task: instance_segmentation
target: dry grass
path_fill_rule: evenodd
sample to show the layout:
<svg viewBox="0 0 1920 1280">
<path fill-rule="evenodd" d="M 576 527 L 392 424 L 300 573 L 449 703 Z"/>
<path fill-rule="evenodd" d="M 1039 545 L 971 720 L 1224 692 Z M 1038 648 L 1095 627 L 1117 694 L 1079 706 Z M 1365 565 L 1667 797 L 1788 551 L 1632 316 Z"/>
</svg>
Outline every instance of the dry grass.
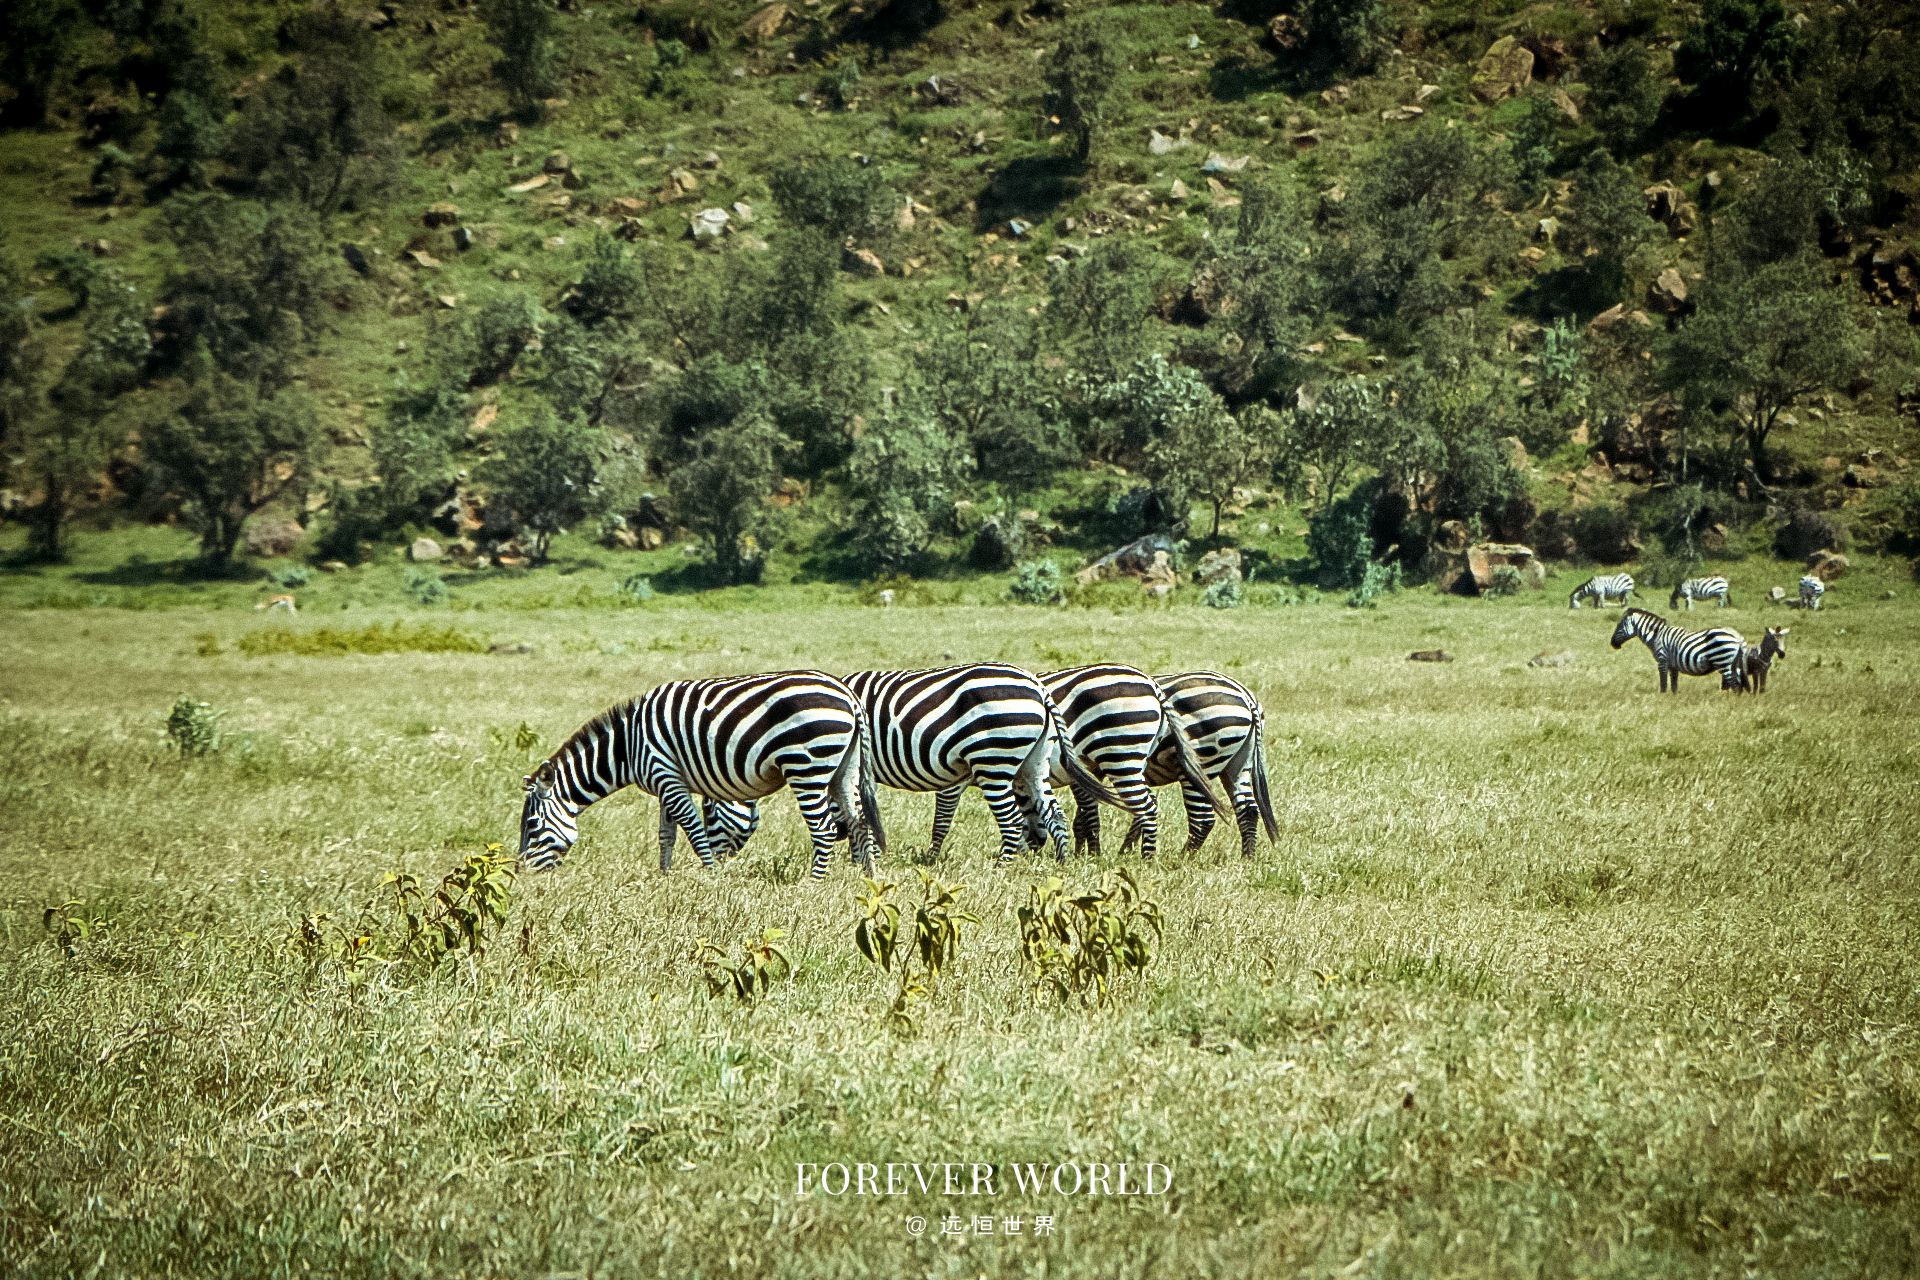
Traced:
<svg viewBox="0 0 1920 1280">
<path fill-rule="evenodd" d="M 240 614 L 7 614 L 0 1082 L 0 1253 L 19 1275 L 271 1274 L 905 1276 L 1889 1275 L 1914 1272 L 1920 1249 L 1920 1092 L 1911 1045 L 1920 1016 L 1913 609 L 1905 599 L 1794 617 L 1792 650 L 1763 699 L 1725 698 L 1706 680 L 1661 699 L 1644 652 L 1606 649 L 1613 613 L 1418 595 L 1367 613 L 1323 606 L 1267 611 L 824 610 L 728 615 L 697 609 L 516 619 L 532 655 L 238 656 L 238 639 L 274 623 Z M 971 800 L 941 873 L 981 917 L 906 1040 L 879 1024 L 895 990 L 852 947 L 854 873 L 798 884 L 809 846 L 791 802 L 778 800 L 746 857 L 717 874 L 654 871 L 652 804 L 622 797 L 589 811 L 568 869 L 522 883 L 505 936 L 485 960 L 420 971 L 342 959 L 342 939 L 392 930 L 378 882 L 392 868 L 435 882 L 461 856 L 510 837 L 528 753 L 513 744 L 522 720 L 549 746 L 603 706 L 665 678 L 739 670 L 939 663 L 946 652 L 1047 666 L 1104 656 L 1153 668 L 1219 666 L 1265 700 L 1281 842 L 1244 863 L 1226 837 L 1141 871 L 1169 926 L 1148 979 L 1107 1010 L 1060 1009 L 1031 998 L 1018 964 L 1014 910 L 1050 862 L 995 875 L 985 807 Z M 1166 1197 L 794 1197 L 796 1161 L 1163 1162 L 1176 1178 Z M 709 999 L 690 952 L 701 936 L 737 948 L 769 927 L 785 928 L 796 977 L 753 1010 Z M 221 754 L 189 763 L 168 756 L 161 724 L 182 690 L 228 711 Z M 885 793 L 893 878 L 911 882 L 931 800 Z M 1028 1235 L 941 1238 L 942 1214 L 1024 1216 Z M 41 910 L 73 898 L 93 931 L 64 949 L 42 932 Z M 330 913 L 320 959 L 303 960 L 291 936 L 313 913 Z M 1537 650 L 1575 650 L 1567 668 L 1525 668 Z M 1408 664 L 1407 650 L 1456 651 L 1452 665 Z M 1758 632 L 1760 611 L 1708 616 Z M 1031 1237 L 1034 1212 L 1056 1215 L 1052 1239 Z"/>
</svg>

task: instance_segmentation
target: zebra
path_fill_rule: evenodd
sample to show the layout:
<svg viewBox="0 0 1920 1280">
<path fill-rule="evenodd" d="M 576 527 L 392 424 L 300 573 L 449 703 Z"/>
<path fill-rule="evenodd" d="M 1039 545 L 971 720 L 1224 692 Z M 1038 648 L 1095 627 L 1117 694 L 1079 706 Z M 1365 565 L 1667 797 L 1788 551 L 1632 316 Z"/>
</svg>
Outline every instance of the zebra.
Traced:
<svg viewBox="0 0 1920 1280">
<path fill-rule="evenodd" d="M 746 838 L 728 829 L 739 806 L 791 786 L 814 843 L 813 880 L 824 879 L 836 833 L 835 813 L 854 816 L 849 834 L 870 874 L 874 848 L 885 851 L 885 835 L 865 760 L 872 737 L 858 699 L 844 684 L 821 672 L 798 671 L 665 683 L 590 720 L 526 779 L 518 862 L 539 871 L 557 867 L 576 840 L 578 811 L 629 784 L 660 797 L 661 869 L 668 872 L 677 831 L 684 828 L 702 864 L 711 868 Z M 704 818 L 695 794 L 712 800 Z"/>
<path fill-rule="evenodd" d="M 1043 836 L 1052 843 L 1059 861 L 1067 857 L 1067 830 L 1049 781 L 1056 761 L 1078 793 L 1121 807 L 1121 799 L 1087 770 L 1063 743 L 1059 714 L 1036 676 L 1003 663 L 976 663 L 931 670 L 855 672 L 844 680 L 860 699 L 873 733 L 872 767 L 875 781 L 895 789 L 937 793 L 929 857 L 937 857 L 949 834 L 962 792 L 969 784 L 980 787 L 997 822 L 1001 838 L 1000 866 L 1009 864 L 1024 846 Z"/>
<path fill-rule="evenodd" d="M 1764 693 L 1773 659 L 1786 656 L 1785 637 L 1791 628 L 1768 627 L 1761 643 L 1757 645 L 1745 645 L 1743 649 L 1743 689 L 1754 694 Z"/>
<path fill-rule="evenodd" d="M 1816 611 L 1820 610 L 1820 602 L 1825 590 L 1824 584 L 1817 576 L 1805 575 L 1799 581 L 1799 604 L 1802 609 L 1810 609 Z"/>
<path fill-rule="evenodd" d="M 1218 781 L 1231 799 L 1245 857 L 1253 857 L 1260 825 L 1264 824 L 1270 841 L 1278 841 L 1278 829 L 1270 798 L 1264 756 L 1264 712 L 1254 695 L 1238 682 L 1214 671 L 1202 671 L 1153 677 L 1166 695 L 1179 726 L 1201 762 L 1203 772 Z M 1198 852 L 1213 829 L 1215 807 L 1208 792 L 1185 778 L 1174 745 L 1158 747 L 1145 772 L 1149 787 L 1179 782 L 1190 826 L 1186 853 Z M 1138 831 L 1130 831 L 1126 843 L 1130 844 Z"/>
<path fill-rule="evenodd" d="M 1606 607 L 1611 597 L 1618 597 L 1622 607 L 1627 604 L 1636 588 L 1631 574 L 1621 573 L 1593 577 L 1572 592 L 1569 598 L 1570 609 L 1580 609 L 1582 600 L 1591 599 L 1597 601 L 1599 607 Z"/>
<path fill-rule="evenodd" d="M 1681 601 L 1685 601 L 1687 609 L 1691 611 L 1696 600 L 1717 599 L 1720 607 L 1731 607 L 1730 586 L 1727 579 L 1720 575 L 1686 580 L 1675 587 L 1670 596 L 1669 609 L 1677 608 Z"/>
<path fill-rule="evenodd" d="M 1111 785 L 1134 820 L 1128 843 L 1138 834 L 1143 859 L 1151 860 L 1157 852 L 1158 806 L 1146 776 L 1149 761 L 1163 748 L 1172 748 L 1183 785 L 1197 789 L 1211 807 L 1216 807 L 1209 779 L 1164 691 L 1152 678 L 1133 668 L 1108 662 L 1043 674 L 1039 678 L 1059 710 L 1068 746 L 1089 770 Z M 1074 852 L 1100 853 L 1099 812 L 1092 796 L 1075 787 Z M 1073 785 L 1061 768 L 1052 779 L 1058 785 Z"/>
<path fill-rule="evenodd" d="M 1613 633 L 1610 644 L 1617 651 L 1630 639 L 1640 638 L 1653 654 L 1659 671 L 1661 692 L 1677 692 L 1679 675 L 1701 676 L 1720 671 L 1723 690 L 1738 691 L 1744 687 L 1744 659 L 1746 643 L 1738 632 L 1722 627 L 1703 632 L 1688 631 L 1643 608 L 1628 608 Z"/>
</svg>

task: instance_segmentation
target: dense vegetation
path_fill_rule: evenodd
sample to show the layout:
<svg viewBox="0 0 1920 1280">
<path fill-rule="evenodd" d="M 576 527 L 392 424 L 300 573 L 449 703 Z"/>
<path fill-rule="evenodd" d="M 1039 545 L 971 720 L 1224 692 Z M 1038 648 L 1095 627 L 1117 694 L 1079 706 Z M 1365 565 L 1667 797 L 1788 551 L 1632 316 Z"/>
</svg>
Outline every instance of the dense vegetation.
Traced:
<svg viewBox="0 0 1920 1280">
<path fill-rule="evenodd" d="M 1916 228 L 1920 230 L 1920 54 L 1910 3 L 1488 6 L 1237 0 L 1224 6 L 887 3 L 878 7 L 389 3 L 373 10 L 171 0 L 9 6 L 0 155 L 13 202 L 0 269 L 0 398 L 13 549 L 28 560 L 63 560 L 76 518 L 174 520 L 198 535 L 200 572 L 231 573 L 251 521 L 294 519 L 303 557 L 354 563 L 435 529 L 464 561 L 544 562 L 562 530 L 619 547 L 697 546 L 686 585 L 970 572 L 1162 532 L 1287 558 L 1293 531 L 1239 518 L 1263 501 L 1339 522 L 1283 571 L 1338 586 L 1389 560 L 1417 579 L 1444 524 L 1570 559 L 1671 561 L 1846 544 L 1912 554 L 1920 525 L 1912 472 Z"/>
</svg>

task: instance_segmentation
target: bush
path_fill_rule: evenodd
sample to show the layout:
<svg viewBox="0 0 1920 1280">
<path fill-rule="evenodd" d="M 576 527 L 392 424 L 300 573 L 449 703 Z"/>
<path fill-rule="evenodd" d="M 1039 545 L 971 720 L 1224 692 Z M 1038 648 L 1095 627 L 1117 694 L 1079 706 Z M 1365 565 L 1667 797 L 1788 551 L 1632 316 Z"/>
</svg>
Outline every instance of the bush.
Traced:
<svg viewBox="0 0 1920 1280">
<path fill-rule="evenodd" d="M 1229 609 L 1242 607 L 1245 602 L 1245 590 L 1242 582 L 1237 579 L 1218 581 L 1210 585 L 1203 594 L 1202 603 L 1208 607 L 1219 609 Z"/>
<path fill-rule="evenodd" d="M 1634 559 L 1641 549 L 1639 524 L 1631 512 L 1619 507 L 1598 505 L 1581 512 L 1574 525 L 1573 535 L 1580 552 L 1591 559 L 1604 564 L 1622 564 Z"/>
<path fill-rule="evenodd" d="M 1016 568 L 1014 580 L 1008 591 L 1009 597 L 1018 602 L 1036 605 L 1051 605 L 1063 602 L 1062 575 L 1057 564 L 1050 560 L 1021 562 Z"/>
<path fill-rule="evenodd" d="M 405 591 L 409 599 L 418 605 L 430 607 L 445 604 L 448 599 L 448 591 L 439 572 L 412 566 L 406 572 Z"/>
<path fill-rule="evenodd" d="M 438 630 L 428 627 L 408 628 L 397 621 L 389 627 L 372 626 L 359 630 L 338 630 L 323 628 L 306 633 L 281 626 L 243 636 L 236 646 L 248 657 L 288 654 L 303 656 L 343 656 L 351 654 L 380 655 L 407 652 L 451 653 L 484 653 L 489 650 L 485 641 L 450 626 Z"/>
<path fill-rule="evenodd" d="M 791 223 L 821 228 L 837 246 L 848 237 L 860 237 L 880 226 L 896 202 L 893 191 L 883 183 L 879 167 L 864 167 L 849 159 L 836 159 L 805 166 L 780 169 L 770 180 L 771 195 L 783 218 Z"/>
<path fill-rule="evenodd" d="M 226 713 L 215 710 L 209 703 L 195 701 L 183 693 L 175 703 L 168 718 L 166 728 L 168 736 L 183 756 L 203 756 L 218 751 L 220 737 L 217 721 Z"/>
<path fill-rule="evenodd" d="M 269 581 L 276 585 L 290 590 L 307 586 L 311 579 L 311 571 L 305 565 L 294 565 L 269 574 Z"/>
<path fill-rule="evenodd" d="M 1376 608 L 1378 596 L 1388 593 L 1397 593 L 1401 588 L 1402 571 L 1398 561 L 1388 565 L 1370 562 L 1365 567 L 1358 585 L 1346 602 L 1349 608 Z"/>
<path fill-rule="evenodd" d="M 985 520 L 976 532 L 972 546 L 971 558 L 980 568 L 1001 569 L 1016 565 L 1027 540 L 1025 526 L 1014 513 L 1003 512 Z"/>
<path fill-rule="evenodd" d="M 1787 522 L 1777 533 L 1774 540 L 1775 554 L 1789 560 L 1804 561 L 1816 551 L 1840 549 L 1845 539 L 1845 530 L 1839 519 L 1828 513 L 1801 508 L 1790 515 Z"/>
<path fill-rule="evenodd" d="M 1491 581 L 1482 594 L 1484 598 L 1500 598 L 1517 594 L 1523 585 L 1523 578 L 1519 569 L 1512 565 L 1503 564 L 1494 567 L 1491 574 Z"/>
<path fill-rule="evenodd" d="M 1375 494 L 1373 485 L 1363 485 L 1310 518 L 1307 546 L 1322 585 L 1329 588 L 1359 587 L 1367 572 L 1373 547 L 1370 534 Z"/>
<path fill-rule="evenodd" d="M 652 599 L 654 594 L 649 577 L 636 574 L 625 579 L 619 584 L 618 593 L 622 600 L 634 602 L 643 602 Z"/>
</svg>

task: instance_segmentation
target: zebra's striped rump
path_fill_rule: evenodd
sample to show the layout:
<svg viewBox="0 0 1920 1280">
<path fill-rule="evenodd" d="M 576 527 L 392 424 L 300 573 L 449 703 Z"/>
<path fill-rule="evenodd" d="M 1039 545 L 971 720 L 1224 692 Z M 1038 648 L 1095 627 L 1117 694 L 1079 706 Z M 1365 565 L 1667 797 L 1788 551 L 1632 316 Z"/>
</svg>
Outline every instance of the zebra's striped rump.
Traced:
<svg viewBox="0 0 1920 1280">
<path fill-rule="evenodd" d="M 1272 842 L 1279 838 L 1269 793 L 1264 756 L 1264 711 L 1249 690 L 1236 681 L 1215 671 L 1155 676 L 1205 775 L 1218 781 L 1228 794 L 1241 836 L 1243 856 L 1253 857 L 1259 828 L 1264 825 Z M 1176 755 L 1164 746 L 1149 761 L 1145 780 L 1153 787 L 1180 781 L 1189 827 L 1188 853 L 1199 850 L 1213 828 L 1215 806 L 1209 793 L 1185 779 Z"/>
<path fill-rule="evenodd" d="M 759 821 L 754 801 L 790 786 L 814 840 L 813 879 L 824 878 L 833 840 L 833 810 L 852 817 L 851 835 L 870 871 L 873 847 L 886 847 L 875 798 L 863 766 L 866 722 L 855 694 L 829 675 L 805 671 L 666 683 L 589 721 L 527 779 L 519 860 L 537 870 L 557 866 L 577 837 L 575 821 L 579 810 L 630 784 L 657 796 L 661 804 L 661 867 L 668 871 L 677 831 L 684 830 L 703 864 L 710 867 L 742 844 Z"/>
<path fill-rule="evenodd" d="M 1616 651 L 1631 639 L 1639 638 L 1653 654 L 1659 673 L 1661 692 L 1677 692 L 1679 675 L 1703 676 L 1718 671 L 1722 678 L 1722 690 L 1738 691 L 1744 687 L 1744 659 L 1746 643 L 1738 632 L 1722 627 L 1699 633 L 1682 628 L 1645 609 L 1630 608 L 1623 614 L 1611 638 L 1611 645 Z"/>
<path fill-rule="evenodd" d="M 1685 580 L 1676 586 L 1670 596 L 1669 607 L 1676 608 L 1684 600 L 1689 612 L 1696 600 L 1716 599 L 1721 607 L 1731 607 L 1730 586 L 1726 578 L 1719 575 Z"/>
<path fill-rule="evenodd" d="M 1615 597 L 1622 606 L 1627 604 L 1636 588 L 1631 574 L 1621 573 L 1593 577 L 1572 592 L 1569 598 L 1570 609 L 1579 609 L 1584 600 L 1592 599 L 1603 608 Z"/>
<path fill-rule="evenodd" d="M 1158 750 L 1171 749 L 1178 760 L 1183 782 L 1195 787 L 1214 805 L 1212 787 L 1163 690 L 1142 671 L 1116 664 L 1095 664 L 1042 675 L 1040 680 L 1059 711 L 1070 758 L 1077 758 L 1089 771 L 1109 785 L 1121 806 L 1133 817 L 1126 843 L 1141 839 L 1143 859 L 1153 859 L 1157 850 L 1158 808 L 1146 776 L 1148 764 Z M 1073 786 L 1076 802 L 1073 826 L 1076 851 L 1100 852 L 1097 795 L 1082 788 L 1065 773 L 1064 762 L 1053 781 Z"/>
</svg>

